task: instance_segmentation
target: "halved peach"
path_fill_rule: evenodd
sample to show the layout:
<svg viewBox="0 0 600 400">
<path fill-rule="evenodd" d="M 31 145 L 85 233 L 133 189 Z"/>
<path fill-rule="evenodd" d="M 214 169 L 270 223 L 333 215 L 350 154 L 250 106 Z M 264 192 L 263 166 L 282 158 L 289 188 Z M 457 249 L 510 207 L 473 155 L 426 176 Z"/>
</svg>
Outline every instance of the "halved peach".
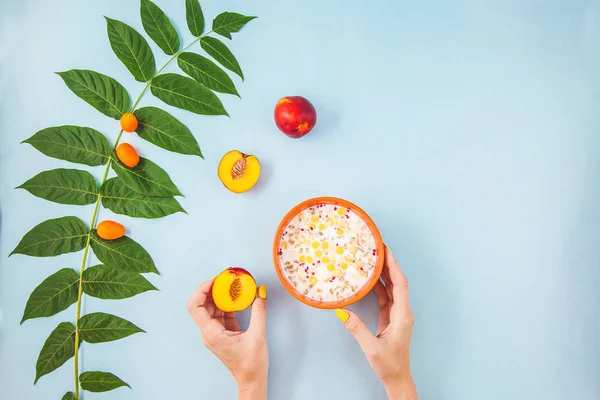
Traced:
<svg viewBox="0 0 600 400">
<path fill-rule="evenodd" d="M 257 156 L 244 154 L 237 150 L 232 150 L 224 155 L 221 160 L 218 167 L 218 174 L 219 178 L 226 188 L 235 193 L 242 193 L 251 189 L 256 183 L 260 174 L 260 165 Z"/>
<path fill-rule="evenodd" d="M 216 307 L 225 312 L 235 312 L 244 310 L 252 304 L 255 298 L 257 290 L 256 282 L 250 273 L 243 268 L 235 267 L 230 267 L 218 275 L 215 279 L 212 290 L 213 299 Z"/>
</svg>

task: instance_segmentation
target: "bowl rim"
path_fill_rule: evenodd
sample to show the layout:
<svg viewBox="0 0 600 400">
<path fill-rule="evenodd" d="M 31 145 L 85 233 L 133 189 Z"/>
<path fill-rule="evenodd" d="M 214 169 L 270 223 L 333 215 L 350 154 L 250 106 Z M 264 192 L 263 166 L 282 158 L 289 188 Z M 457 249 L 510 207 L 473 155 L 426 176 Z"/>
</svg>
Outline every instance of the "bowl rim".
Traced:
<svg viewBox="0 0 600 400">
<path fill-rule="evenodd" d="M 282 284 L 291 295 L 304 304 L 321 309 L 334 309 L 346 307 L 357 302 L 366 296 L 374 287 L 379 280 L 382 272 L 385 258 L 384 253 L 384 244 L 380 233 L 374 222 L 365 211 L 353 203 L 340 198 L 324 196 L 325 197 L 317 197 L 306 200 L 298 204 L 289 211 L 282 219 L 276 231 L 273 244 L 273 259 L 275 270 Z M 375 241 L 377 253 L 377 257 L 374 270 L 367 282 L 356 292 L 352 295 L 339 301 L 329 302 L 315 300 L 308 297 L 299 292 L 287 279 L 283 272 L 279 259 L 278 251 L 281 237 L 284 230 L 295 216 L 301 211 L 319 204 L 331 204 L 343 207 L 349 209 L 357 214 L 367 225 L 371 231 Z"/>
</svg>

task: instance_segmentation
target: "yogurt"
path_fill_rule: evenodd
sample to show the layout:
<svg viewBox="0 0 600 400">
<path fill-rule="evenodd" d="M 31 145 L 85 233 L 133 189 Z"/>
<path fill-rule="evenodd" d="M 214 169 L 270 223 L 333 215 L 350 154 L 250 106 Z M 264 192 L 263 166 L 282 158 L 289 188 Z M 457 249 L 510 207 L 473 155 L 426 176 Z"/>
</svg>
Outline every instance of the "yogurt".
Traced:
<svg viewBox="0 0 600 400">
<path fill-rule="evenodd" d="M 295 216 L 283 231 L 279 244 L 278 255 L 283 274 L 295 289 L 310 299 L 326 302 L 332 302 L 345 299 L 353 295 L 367 283 L 375 268 L 377 257 L 376 243 L 373 234 L 367 224 L 352 210 L 332 204 L 321 204 L 303 210 Z"/>
</svg>

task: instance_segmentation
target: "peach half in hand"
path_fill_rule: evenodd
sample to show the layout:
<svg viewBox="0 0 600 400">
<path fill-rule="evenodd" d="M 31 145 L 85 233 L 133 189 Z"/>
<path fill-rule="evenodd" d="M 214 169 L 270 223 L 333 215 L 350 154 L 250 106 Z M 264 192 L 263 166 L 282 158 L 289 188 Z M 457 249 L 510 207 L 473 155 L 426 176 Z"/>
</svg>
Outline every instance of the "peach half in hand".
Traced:
<svg viewBox="0 0 600 400">
<path fill-rule="evenodd" d="M 260 165 L 256 156 L 244 154 L 236 150 L 232 150 L 224 155 L 221 160 L 218 167 L 218 174 L 219 178 L 226 188 L 235 193 L 242 193 L 251 189 L 256 183 L 260 174 Z"/>
<path fill-rule="evenodd" d="M 252 304 L 255 298 L 257 290 L 256 282 L 250 273 L 243 268 L 235 267 L 230 267 L 218 275 L 215 279 L 212 289 L 213 300 L 217 308 L 225 312 L 235 312 L 245 310 Z"/>
</svg>

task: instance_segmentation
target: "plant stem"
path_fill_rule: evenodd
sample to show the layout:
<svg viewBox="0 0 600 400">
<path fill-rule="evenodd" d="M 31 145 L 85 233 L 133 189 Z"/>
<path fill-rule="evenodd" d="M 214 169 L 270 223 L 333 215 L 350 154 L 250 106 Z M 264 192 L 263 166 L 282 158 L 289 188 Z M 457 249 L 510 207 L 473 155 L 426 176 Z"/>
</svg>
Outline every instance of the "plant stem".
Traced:
<svg viewBox="0 0 600 400">
<path fill-rule="evenodd" d="M 83 255 L 79 277 L 78 293 L 76 313 L 75 332 L 74 363 L 74 372 L 75 394 L 76 399 L 80 400 L 79 381 L 79 344 L 80 340 L 79 329 L 79 322 L 81 315 L 83 288 L 83 277 L 91 240 L 91 236 L 96 224 L 102 196 L 99 192 L 95 205 L 91 220 Z M 211 31 L 195 39 L 188 45 L 173 55 L 153 76 L 146 84 L 142 91 L 132 105 L 130 112 L 133 112 L 149 88 L 152 80 L 157 76 L 178 57 L 181 53 L 185 51 L 204 37 L 213 32 Z M 107 178 L 113 158 L 109 156 L 100 184 L 100 188 L 104 184 Z M 121 129 L 113 145 L 113 153 L 118 145 L 124 130 Z"/>
<path fill-rule="evenodd" d="M 87 240 L 85 245 L 82 263 L 80 268 L 76 314 L 75 342 L 74 353 L 74 368 L 75 390 L 75 395 L 78 400 L 80 399 L 79 388 L 79 343 L 80 339 L 79 334 L 79 322 L 81 313 L 83 286 L 83 279 L 82 279 L 88 255 L 91 238 L 91 234 L 97 218 L 101 199 L 101 195 L 99 194 L 95 204 L 94 210 L 90 224 L 90 229 L 87 236 Z M 109 157 L 101 182 L 104 183 L 107 177 L 112 158 Z M 117 143 L 123 131 L 121 130 L 117 139 Z"/>
<path fill-rule="evenodd" d="M 174 54 L 156 73 L 151 80 L 147 82 L 145 86 L 133 105 L 130 112 L 133 112 L 141 99 L 144 95 L 150 86 L 152 79 L 157 76 L 175 59 L 181 54 L 204 37 L 213 32 L 213 30 L 195 39 L 189 44 L 181 50 Z"/>
</svg>

